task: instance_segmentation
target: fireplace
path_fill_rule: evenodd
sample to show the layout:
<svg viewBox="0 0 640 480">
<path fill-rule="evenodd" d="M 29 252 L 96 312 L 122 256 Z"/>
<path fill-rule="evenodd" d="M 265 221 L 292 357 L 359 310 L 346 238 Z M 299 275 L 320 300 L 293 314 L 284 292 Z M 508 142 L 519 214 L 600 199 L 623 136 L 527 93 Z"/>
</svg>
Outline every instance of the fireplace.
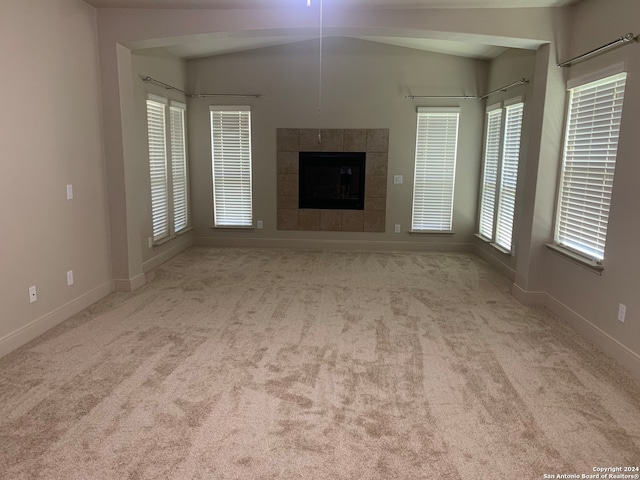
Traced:
<svg viewBox="0 0 640 480">
<path fill-rule="evenodd" d="M 386 224 L 386 210 L 389 133 L 389 129 L 322 129 L 319 143 L 318 128 L 277 128 L 277 229 L 291 231 L 384 232 Z M 300 201 L 300 184 L 304 178 L 301 173 L 300 155 L 305 153 L 324 154 L 348 154 L 355 153 L 356 157 L 364 155 L 366 163 L 350 165 L 352 169 L 347 196 L 352 197 L 357 193 L 364 199 L 361 206 L 357 205 L 340 207 L 332 206 L 303 207 Z M 360 179 L 364 178 L 364 185 L 354 179 L 354 167 L 360 169 Z M 344 195 L 347 179 L 343 177 L 341 182 L 337 181 Z M 325 194 L 325 200 L 340 201 L 354 199 L 334 198 Z M 338 168 L 346 165 L 344 156 L 339 162 Z M 323 157 L 321 162 L 326 163 L 330 159 Z M 339 168 L 334 174 L 340 176 Z"/>
<path fill-rule="evenodd" d="M 366 152 L 299 152 L 299 209 L 333 209 L 364 210 L 365 196 L 365 171 Z"/>
</svg>

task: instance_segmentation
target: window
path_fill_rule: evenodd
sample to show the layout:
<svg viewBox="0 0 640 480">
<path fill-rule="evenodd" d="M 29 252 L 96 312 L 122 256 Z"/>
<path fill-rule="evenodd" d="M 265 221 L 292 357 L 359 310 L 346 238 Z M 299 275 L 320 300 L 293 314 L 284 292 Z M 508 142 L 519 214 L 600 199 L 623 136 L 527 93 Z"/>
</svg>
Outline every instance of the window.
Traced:
<svg viewBox="0 0 640 480">
<path fill-rule="evenodd" d="M 560 246 L 575 252 L 597 263 L 603 263 L 608 219 L 617 151 L 618 139 L 622 113 L 626 77 L 626 73 L 620 73 L 603 79 L 570 88 L 561 175 L 559 188 L 557 217 L 555 231 L 555 242 Z"/>
<path fill-rule="evenodd" d="M 481 196 L 479 232 L 482 236 L 493 241 L 494 233 L 496 193 L 498 182 L 498 173 L 500 154 L 500 143 L 502 119 L 502 109 L 498 108 L 487 112 L 487 124 L 485 136 L 484 167 Z"/>
<path fill-rule="evenodd" d="M 214 200 L 214 227 L 251 227 L 253 222 L 252 213 L 252 193 L 250 108 L 245 106 L 211 106 L 212 159 L 213 184 Z"/>
<path fill-rule="evenodd" d="M 490 106 L 487 112 L 487 123 L 485 139 L 483 178 L 481 188 L 479 223 L 479 232 L 482 237 L 492 242 L 503 251 L 508 252 L 512 251 L 512 236 L 514 216 L 522 123 L 524 105 L 520 98 L 506 102 L 504 107 L 500 104 Z"/>
<path fill-rule="evenodd" d="M 413 202 L 412 225 L 412 231 L 435 232 L 447 232 L 452 230 L 452 217 L 459 114 L 459 108 L 436 108 L 426 107 L 418 109 Z"/>
<path fill-rule="evenodd" d="M 166 239 L 188 227 L 188 208 L 187 162 L 185 133 L 185 105 L 178 102 L 169 103 L 166 99 L 148 94 L 147 105 L 147 120 L 149 151 L 149 159 L 151 190 L 151 201 L 153 236 L 153 242 Z M 167 110 L 169 114 L 169 130 L 167 133 Z"/>
<path fill-rule="evenodd" d="M 171 103 L 170 112 L 171 150 L 172 172 L 173 200 L 173 209 L 174 231 L 179 232 L 188 226 L 188 200 L 187 177 L 186 149 L 185 132 L 185 110 L 184 106 Z"/>
</svg>

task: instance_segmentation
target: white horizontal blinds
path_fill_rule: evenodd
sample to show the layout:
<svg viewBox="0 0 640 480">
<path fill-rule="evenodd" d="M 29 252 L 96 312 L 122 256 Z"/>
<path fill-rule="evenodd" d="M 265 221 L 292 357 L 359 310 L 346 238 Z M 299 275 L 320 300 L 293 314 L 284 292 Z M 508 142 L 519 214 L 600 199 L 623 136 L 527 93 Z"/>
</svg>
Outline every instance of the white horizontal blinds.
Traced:
<svg viewBox="0 0 640 480">
<path fill-rule="evenodd" d="M 452 216 L 459 112 L 459 108 L 418 108 L 413 204 L 412 229 L 418 231 L 450 231 L 452 227 Z"/>
<path fill-rule="evenodd" d="M 626 72 L 571 89 L 569 102 L 558 210 L 558 219 L 556 229 L 556 243 L 578 252 L 596 261 L 601 261 L 604 257 L 608 218 L 615 166 L 626 78 Z"/>
<path fill-rule="evenodd" d="M 252 225 L 252 190 L 251 167 L 251 141 L 250 112 L 249 107 L 211 107 L 212 147 L 214 203 L 214 226 L 233 227 L 247 227 Z"/>
<path fill-rule="evenodd" d="M 497 210 L 495 243 L 506 250 L 511 250 L 516 194 L 519 158 L 524 103 L 518 103 L 505 107 L 505 123 L 501 172 L 501 179 Z"/>
<path fill-rule="evenodd" d="M 493 240 L 495 202 L 498 177 L 498 169 L 500 153 L 500 146 L 502 115 L 502 109 L 498 108 L 491 111 L 487 112 L 487 122 L 485 143 L 484 164 L 479 225 L 479 233 L 484 237 L 490 240 Z"/>
<path fill-rule="evenodd" d="M 170 109 L 171 158 L 173 205 L 173 212 L 174 232 L 179 232 L 188 226 L 188 198 L 187 173 L 185 131 L 185 108 L 173 103 Z"/>
<path fill-rule="evenodd" d="M 150 178 L 151 182 L 151 200 L 153 235 L 155 241 L 169 235 L 169 210 L 167 164 L 166 131 L 165 110 L 165 104 L 148 98 L 147 103 L 147 118 L 149 153 Z"/>
</svg>

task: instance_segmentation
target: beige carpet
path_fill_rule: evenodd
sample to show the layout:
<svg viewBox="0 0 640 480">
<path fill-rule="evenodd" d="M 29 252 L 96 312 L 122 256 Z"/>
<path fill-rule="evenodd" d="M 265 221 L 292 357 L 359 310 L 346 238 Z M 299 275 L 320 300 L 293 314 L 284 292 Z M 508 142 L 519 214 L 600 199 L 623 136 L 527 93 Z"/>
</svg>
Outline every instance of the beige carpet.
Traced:
<svg viewBox="0 0 640 480">
<path fill-rule="evenodd" d="M 523 307 L 509 295 L 509 283 L 476 256 L 463 254 L 328 252 L 193 248 L 158 269 L 154 280 L 136 292 L 111 296 L 0 361 L 0 478 L 7 479 L 484 479 L 542 479 L 544 474 L 591 474 L 594 467 L 640 465 L 640 385 L 588 343 L 542 309 Z"/>
</svg>

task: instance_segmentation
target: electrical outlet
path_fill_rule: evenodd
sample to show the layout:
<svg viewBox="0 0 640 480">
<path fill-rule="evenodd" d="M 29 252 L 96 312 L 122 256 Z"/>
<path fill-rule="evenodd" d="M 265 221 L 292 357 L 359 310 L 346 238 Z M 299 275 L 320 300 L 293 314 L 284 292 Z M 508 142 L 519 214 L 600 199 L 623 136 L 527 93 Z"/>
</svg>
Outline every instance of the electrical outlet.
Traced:
<svg viewBox="0 0 640 480">
<path fill-rule="evenodd" d="M 74 282 L 73 271 L 71 270 L 69 271 L 67 271 L 67 285 L 70 286 L 74 284 Z"/>
<path fill-rule="evenodd" d="M 403 182 L 403 176 L 401 175 L 394 175 L 394 184 L 402 184 Z"/>
<path fill-rule="evenodd" d="M 620 322 L 624 322 L 625 321 L 626 313 L 626 305 L 620 303 L 619 305 L 618 312 L 618 319 Z"/>
<path fill-rule="evenodd" d="M 258 220 L 257 223 L 257 229 L 262 229 L 263 227 L 263 222 L 262 220 Z"/>
<path fill-rule="evenodd" d="M 30 303 L 33 303 L 37 301 L 37 299 L 36 286 L 31 286 L 29 289 L 29 299 Z"/>
<path fill-rule="evenodd" d="M 395 224 L 395 233 L 400 233 L 401 231 L 401 225 L 399 224 Z"/>
<path fill-rule="evenodd" d="M 73 198 L 73 187 L 71 184 L 67 184 L 69 185 L 66 185 L 66 190 L 67 200 L 72 200 Z"/>
</svg>

